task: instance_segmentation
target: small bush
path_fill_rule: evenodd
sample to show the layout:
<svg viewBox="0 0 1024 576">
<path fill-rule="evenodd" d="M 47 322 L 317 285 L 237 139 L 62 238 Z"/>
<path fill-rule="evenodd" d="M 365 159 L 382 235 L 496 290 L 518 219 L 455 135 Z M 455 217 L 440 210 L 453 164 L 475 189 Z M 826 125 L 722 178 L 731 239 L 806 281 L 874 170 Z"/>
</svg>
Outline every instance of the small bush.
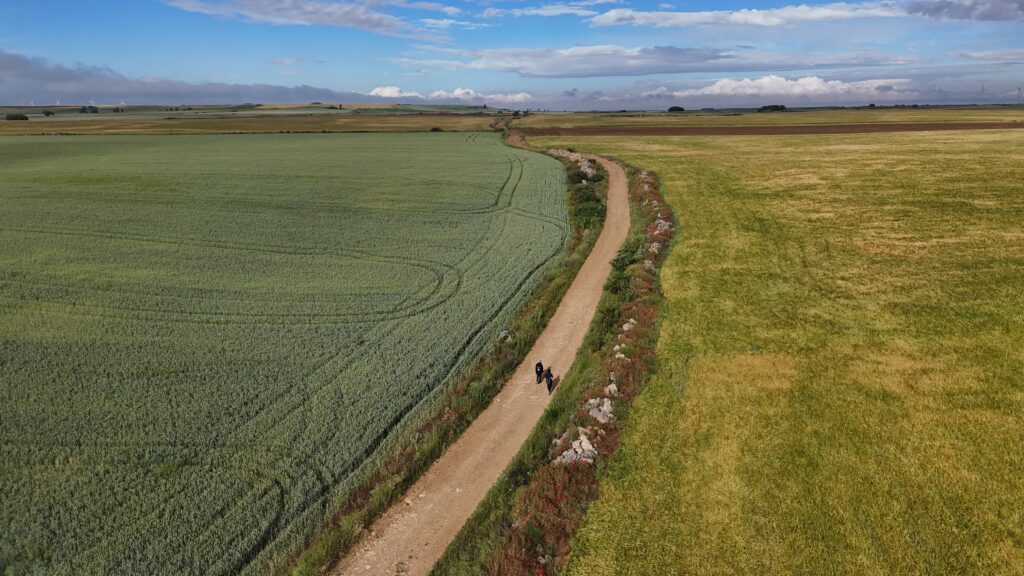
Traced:
<svg viewBox="0 0 1024 576">
<path fill-rule="evenodd" d="M 672 113 L 676 113 L 685 112 L 685 108 L 684 108 L 680 106 L 670 106 L 672 107 L 668 108 L 668 112 Z"/>
<path fill-rule="evenodd" d="M 6 120 L 11 121 L 26 121 L 30 119 L 24 114 L 6 114 Z"/>
<path fill-rule="evenodd" d="M 432 127 L 430 130 L 430 132 L 443 132 L 443 129 L 439 127 Z"/>
</svg>

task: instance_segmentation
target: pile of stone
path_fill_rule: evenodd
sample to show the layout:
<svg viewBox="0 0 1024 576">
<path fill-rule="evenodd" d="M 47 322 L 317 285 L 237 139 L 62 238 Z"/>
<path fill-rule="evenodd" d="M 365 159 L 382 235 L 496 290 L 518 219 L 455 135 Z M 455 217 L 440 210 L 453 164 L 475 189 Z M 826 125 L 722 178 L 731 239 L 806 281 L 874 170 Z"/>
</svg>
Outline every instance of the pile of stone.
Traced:
<svg viewBox="0 0 1024 576">
<path fill-rule="evenodd" d="M 555 464 L 566 465 L 578 462 L 584 462 L 589 464 L 593 464 L 598 454 L 596 450 L 591 442 L 589 434 L 593 433 L 590 428 L 583 428 L 578 428 L 579 434 L 579 438 L 573 441 L 571 447 L 561 453 L 554 461 Z"/>
<path fill-rule="evenodd" d="M 630 318 L 627 322 L 622 325 L 622 331 L 627 332 L 632 330 L 636 327 L 637 323 L 636 319 Z"/>
<path fill-rule="evenodd" d="M 610 398 L 603 397 L 601 398 L 594 398 L 587 401 L 586 406 L 589 415 L 603 425 L 614 419 L 614 415 Z"/>
<path fill-rule="evenodd" d="M 577 164 L 579 170 L 585 174 L 588 178 L 592 178 L 598 171 L 592 160 L 579 153 L 566 150 L 556 149 L 548 150 L 548 154 L 565 158 Z"/>
</svg>

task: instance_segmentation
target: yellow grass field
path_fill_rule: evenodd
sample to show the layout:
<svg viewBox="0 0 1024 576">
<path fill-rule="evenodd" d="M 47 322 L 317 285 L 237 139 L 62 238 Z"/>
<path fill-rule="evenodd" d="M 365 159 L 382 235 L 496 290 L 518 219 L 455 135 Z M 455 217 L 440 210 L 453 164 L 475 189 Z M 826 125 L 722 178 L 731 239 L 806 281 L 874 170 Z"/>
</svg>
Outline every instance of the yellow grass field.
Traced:
<svg viewBox="0 0 1024 576">
<path fill-rule="evenodd" d="M 991 122 L 1024 121 L 1024 107 L 967 107 L 963 108 L 903 108 L 798 110 L 780 113 L 761 113 L 750 111 L 739 113 L 724 111 L 693 111 L 680 114 L 676 113 L 566 113 L 532 114 L 516 122 L 516 126 L 523 128 L 541 128 L 595 126 L 724 126 L 822 124 L 898 123 Z"/>
<path fill-rule="evenodd" d="M 599 153 L 657 172 L 682 228 L 661 276 L 667 303 L 661 322 L 657 373 L 634 405 L 620 451 L 605 470 L 601 495 L 576 538 L 568 571 L 573 576 L 633 575 L 818 574 L 1024 574 L 1024 276 L 1024 131 L 1007 130 L 808 136 L 611 138 L 531 138 L 532 144 Z"/>
</svg>

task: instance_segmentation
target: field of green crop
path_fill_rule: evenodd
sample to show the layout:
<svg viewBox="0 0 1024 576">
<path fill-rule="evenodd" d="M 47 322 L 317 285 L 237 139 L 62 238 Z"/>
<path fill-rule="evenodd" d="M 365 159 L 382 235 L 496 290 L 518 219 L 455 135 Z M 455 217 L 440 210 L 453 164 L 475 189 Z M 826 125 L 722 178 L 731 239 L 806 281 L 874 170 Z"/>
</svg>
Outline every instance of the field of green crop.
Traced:
<svg viewBox="0 0 1024 576">
<path fill-rule="evenodd" d="M 420 134 L 26 137 L 0 137 L 0 460 L 0 574 L 262 574 L 289 557 L 366 469 L 387 440 L 494 341 L 526 294 L 561 252 L 569 231 L 562 166 L 552 159 L 503 146 L 496 134 Z"/>
<path fill-rule="evenodd" d="M 669 138 L 530 138 L 531 144 L 608 154 L 660 174 L 663 191 L 679 217 L 680 232 L 660 276 L 666 302 L 660 324 L 657 371 L 632 408 L 619 451 L 604 473 L 600 495 L 575 539 L 568 572 L 571 576 L 778 574 L 823 575 L 1021 574 L 1024 562 L 1024 140 L 1020 130 L 867 135 Z"/>
</svg>

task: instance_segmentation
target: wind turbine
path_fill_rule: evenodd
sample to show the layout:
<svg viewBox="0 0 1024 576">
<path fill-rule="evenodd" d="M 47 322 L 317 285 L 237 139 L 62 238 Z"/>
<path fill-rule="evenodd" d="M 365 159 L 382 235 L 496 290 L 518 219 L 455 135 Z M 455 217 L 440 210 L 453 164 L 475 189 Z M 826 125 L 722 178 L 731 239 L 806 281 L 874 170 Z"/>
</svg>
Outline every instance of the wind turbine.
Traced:
<svg viewBox="0 0 1024 576">
<path fill-rule="evenodd" d="M 56 100 L 56 106 L 61 106 L 61 103 L 59 97 L 57 97 Z"/>
<path fill-rule="evenodd" d="M 1019 106 L 1021 103 L 1021 97 L 1022 89 L 1024 89 L 1024 86 L 1018 86 L 1017 89 L 1017 97 L 1016 104 Z"/>
<path fill-rule="evenodd" d="M 91 106 L 95 107 L 95 100 L 96 99 L 92 98 L 88 101 L 90 105 Z"/>
</svg>

